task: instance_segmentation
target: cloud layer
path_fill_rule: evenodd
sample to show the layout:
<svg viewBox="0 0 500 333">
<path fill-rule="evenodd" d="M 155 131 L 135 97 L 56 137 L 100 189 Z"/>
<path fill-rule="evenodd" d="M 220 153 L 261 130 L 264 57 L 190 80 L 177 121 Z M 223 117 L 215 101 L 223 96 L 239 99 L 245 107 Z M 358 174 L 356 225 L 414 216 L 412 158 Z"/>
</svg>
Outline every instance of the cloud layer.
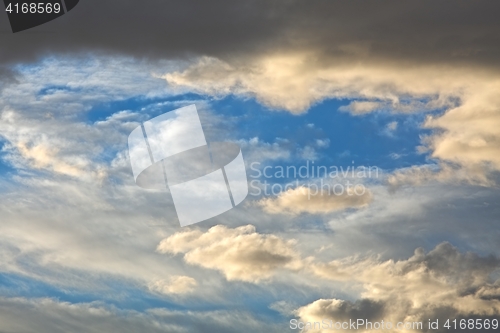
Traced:
<svg viewBox="0 0 500 333">
<path fill-rule="evenodd" d="M 290 308 L 302 320 L 355 318 L 397 320 L 500 315 L 499 257 L 483 255 L 488 251 L 499 252 L 497 241 L 498 194 L 469 185 L 495 186 L 494 173 L 500 170 L 500 69 L 499 4 L 491 1 L 456 1 L 453 5 L 428 1 L 370 3 L 355 1 L 181 1 L 119 1 L 84 0 L 68 15 L 32 30 L 11 35 L 6 20 L 0 21 L 1 34 L 0 67 L 0 100 L 1 170 L 7 170 L 0 180 L 0 210 L 2 214 L 0 249 L 2 329 L 11 332 L 234 332 L 249 331 L 284 332 Z M 271 163 L 281 160 L 297 163 L 297 159 L 323 159 L 314 148 L 337 147 L 324 135 L 298 147 L 277 135 L 277 128 L 287 126 L 288 117 L 299 123 L 312 107 L 338 98 L 342 116 L 358 120 L 376 114 L 399 116 L 384 129 L 386 134 L 405 130 L 405 114 L 428 113 L 418 152 L 428 158 L 429 165 L 412 165 L 394 171 L 387 180 L 391 189 L 406 187 L 393 195 L 377 184 L 362 196 L 311 195 L 296 189 L 237 208 L 193 229 L 179 230 L 169 193 L 142 191 L 133 184 L 126 152 L 126 137 L 142 120 L 186 104 L 186 93 L 197 93 L 206 105 L 218 97 L 234 96 L 241 102 L 253 97 L 263 110 L 285 110 L 283 123 L 270 124 L 265 133 L 244 132 L 250 136 L 235 139 L 248 153 L 246 159 Z M 482 254 L 466 253 L 445 242 L 428 252 L 414 248 L 423 244 L 428 249 L 446 238 Z M 37 297 L 52 293 L 69 302 Z M 353 145 L 363 139 L 365 132 L 353 133 Z M 210 130 L 217 135 L 217 119 Z M 460 186 L 436 185 L 436 181 Z"/>
</svg>

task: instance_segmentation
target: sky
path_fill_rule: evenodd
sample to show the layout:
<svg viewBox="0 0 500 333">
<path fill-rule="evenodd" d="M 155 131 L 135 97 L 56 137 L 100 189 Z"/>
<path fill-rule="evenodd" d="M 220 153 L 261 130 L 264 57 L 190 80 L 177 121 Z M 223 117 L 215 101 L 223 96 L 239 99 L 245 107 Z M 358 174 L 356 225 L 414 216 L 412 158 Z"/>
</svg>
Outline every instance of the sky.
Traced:
<svg viewBox="0 0 500 333">
<path fill-rule="evenodd" d="M 499 3 L 491 1 L 291 1 L 260 0 L 238 1 L 82 0 L 71 12 L 43 25 L 13 35 L 6 14 L 0 14 L 0 332 L 18 333 L 99 332 L 329 332 L 333 330 L 313 323 L 355 321 L 423 323 L 423 327 L 392 327 L 382 332 L 456 332 L 464 330 L 444 327 L 446 320 L 500 320 L 500 53 Z M 225 213 L 188 227 L 180 227 L 170 190 L 143 189 L 134 182 L 127 143 L 129 134 L 144 122 L 164 113 L 195 104 L 208 142 L 234 142 L 242 149 L 250 193 L 243 202 Z M 428 321 L 439 321 L 439 329 L 429 329 Z M 363 326 L 349 331 L 372 332 Z"/>
</svg>

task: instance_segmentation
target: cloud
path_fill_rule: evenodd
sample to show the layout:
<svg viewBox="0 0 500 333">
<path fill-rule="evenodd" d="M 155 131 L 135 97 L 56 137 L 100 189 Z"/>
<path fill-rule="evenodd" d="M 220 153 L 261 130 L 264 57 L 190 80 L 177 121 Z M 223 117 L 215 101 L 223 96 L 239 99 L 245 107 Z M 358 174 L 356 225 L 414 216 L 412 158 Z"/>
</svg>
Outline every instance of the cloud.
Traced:
<svg viewBox="0 0 500 333">
<path fill-rule="evenodd" d="M 223 273 L 228 280 L 238 280 L 252 282 L 268 279 L 280 270 L 287 269 L 297 269 L 301 266 L 299 256 L 293 248 L 294 242 L 284 240 L 274 235 L 262 235 L 256 232 L 254 227 L 250 225 L 239 227 L 232 229 L 221 225 L 210 228 L 206 233 L 198 230 L 191 230 L 177 233 L 161 241 L 157 248 L 159 253 L 182 254 L 185 261 L 189 264 L 217 270 Z"/>
<path fill-rule="evenodd" d="M 372 196 L 371 192 L 363 188 L 363 192 L 360 196 L 352 190 L 347 190 L 338 195 L 329 191 L 318 190 L 318 188 L 299 187 L 294 189 L 289 189 L 278 194 L 277 198 L 267 198 L 261 199 L 258 203 L 267 213 L 274 214 L 286 214 L 297 215 L 302 213 L 319 214 L 325 214 L 350 208 L 359 208 L 366 207 L 372 200 Z"/>
<path fill-rule="evenodd" d="M 49 58 L 35 65 L 26 65 L 15 68 L 16 80 L 9 83 L 0 93 L 0 135 L 5 143 L 1 149 L 5 153 L 2 158 L 18 169 L 37 169 L 67 176 L 101 180 L 106 177 L 106 169 L 105 156 L 122 149 L 125 138 L 144 116 L 127 110 L 123 110 L 99 119 L 94 123 L 86 121 L 88 113 L 94 107 L 110 101 L 117 101 L 140 96 L 143 100 L 155 96 L 166 96 L 165 86 L 148 72 L 152 68 L 147 64 L 124 58 L 91 57 L 86 59 Z M 139 88 L 136 84 L 137 81 L 143 82 Z"/>
<path fill-rule="evenodd" d="M 398 122 L 396 121 L 394 121 L 387 124 L 386 128 L 391 131 L 392 131 L 396 130 L 398 126 Z"/>
<path fill-rule="evenodd" d="M 17 82 L 16 76 L 13 70 L 4 66 L 0 66 L 0 93 L 3 89 L 3 88 L 8 86 Z"/>
<path fill-rule="evenodd" d="M 127 153 L 127 136 L 139 123 L 161 108 L 171 107 L 166 102 L 159 106 L 155 99 L 169 96 L 163 80 L 154 78 L 151 73 L 154 65 L 129 58 L 90 57 L 84 58 L 48 58 L 36 64 L 16 66 L 13 70 L 16 80 L 11 80 L 0 92 L 0 167 L 6 164 L 14 170 L 0 176 L 0 210 L 4 212 L 2 217 L 0 246 L 4 262 L 0 265 L 3 273 L 12 274 L 66 288 L 80 288 L 90 292 L 107 288 L 105 279 L 113 279 L 125 284 L 139 285 L 143 289 L 153 282 L 173 276 L 192 274 L 184 271 L 153 251 L 168 230 L 178 227 L 173 205 L 166 193 L 145 192 L 134 185 Z M 124 110 L 111 104 L 126 100 L 138 100 L 148 110 Z M 172 109 L 179 105 L 172 102 Z M 170 205 L 172 209 L 163 210 Z"/>
<path fill-rule="evenodd" d="M 150 308 L 143 312 L 120 309 L 97 302 L 89 303 L 75 303 L 63 302 L 48 298 L 37 298 L 33 299 L 21 298 L 10 298 L 0 297 L 0 320 L 4 331 L 15 333 L 54 333 L 77 332 L 86 333 L 109 332 L 122 332 L 126 333 L 139 332 L 165 333 L 174 332 L 191 332 L 195 333 L 208 332 L 222 332 L 226 333 L 246 331 L 262 331 L 263 325 L 258 319 L 243 311 L 236 310 L 232 311 L 221 310 L 217 311 L 178 311 L 161 308 Z M 267 324 L 265 330 L 271 332 L 280 332 L 278 324 Z"/>
<path fill-rule="evenodd" d="M 54 158 L 57 153 L 58 152 L 47 147 L 41 145 L 37 145 L 30 147 L 26 144 L 22 142 L 18 144 L 17 148 L 23 158 L 25 158 L 32 162 L 33 168 L 50 168 L 55 172 L 73 176 L 81 176 L 83 173 L 81 169 L 76 165 L 71 165 L 62 161 L 57 160 L 57 158 Z"/>
<path fill-rule="evenodd" d="M 324 319 L 338 321 L 342 322 L 352 320 L 363 319 L 369 321 L 378 321 L 382 318 L 384 307 L 382 303 L 379 303 L 365 299 L 353 302 L 337 299 L 320 299 L 306 306 L 300 308 L 295 311 L 295 315 L 300 318 L 305 319 L 305 322 L 322 322 Z"/>
<path fill-rule="evenodd" d="M 406 168 L 399 169 L 388 175 L 387 180 L 387 184 L 391 193 L 404 186 L 421 186 L 437 182 L 441 183 L 456 184 L 454 185 L 464 184 L 484 186 L 495 186 L 496 182 L 495 178 L 491 176 L 494 170 L 491 167 L 476 165 L 463 168 L 455 164 L 442 162 L 438 164 L 433 164 L 417 165 Z"/>
<path fill-rule="evenodd" d="M 143 57 L 158 58 L 188 57 L 192 55 L 207 55 L 217 57 L 232 55 L 240 55 L 243 61 L 249 55 L 287 49 L 314 50 L 319 61 L 325 61 L 323 57 L 338 58 L 338 63 L 351 60 L 354 64 L 369 57 L 378 61 L 386 60 L 434 63 L 447 62 L 481 64 L 497 67 L 499 36 L 490 32 L 498 30 L 499 24 L 494 14 L 498 11 L 498 4 L 487 1 L 478 1 L 453 7 L 427 0 L 416 3 L 403 3 L 393 0 L 378 4 L 366 4 L 362 13 L 356 3 L 304 3 L 296 0 L 283 2 L 260 0 L 245 4 L 217 0 L 207 3 L 201 0 L 192 0 L 175 4 L 151 0 L 143 10 L 137 11 L 135 1 L 123 0 L 119 9 L 111 4 L 96 0 L 87 0 L 72 11 L 70 15 L 22 33 L 2 35 L 3 49 L 0 60 L 4 62 L 35 59 L 48 53 L 76 53 L 83 52 L 114 53 Z M 10 31 L 7 20 L 2 20 L 0 27 L 2 31 Z"/>
<path fill-rule="evenodd" d="M 500 313 L 500 300 L 498 296 L 498 282 L 493 279 L 500 266 L 500 260 L 494 256 L 482 257 L 474 253 L 462 253 L 448 243 L 442 243 L 426 254 L 422 248 L 416 249 L 413 256 L 406 260 L 395 261 L 391 260 L 381 262 L 376 258 L 346 258 L 325 264 L 321 263 L 312 266 L 313 272 L 327 280 L 356 282 L 362 286 L 361 299 L 355 302 L 333 299 L 321 299 L 298 309 L 295 314 L 304 321 L 316 321 L 320 318 L 339 320 L 363 318 L 376 320 L 383 319 L 395 323 L 399 321 L 424 321 L 431 319 L 455 318 L 459 316 L 492 316 Z"/>
<path fill-rule="evenodd" d="M 197 285 L 196 280 L 190 277 L 186 276 L 174 276 L 167 280 L 159 280 L 154 282 L 149 285 L 149 289 L 153 292 L 169 295 L 172 294 L 181 294 L 190 293 L 194 291 Z"/>
<path fill-rule="evenodd" d="M 366 114 L 381 108 L 382 104 L 378 102 L 360 101 L 354 101 L 349 104 L 350 105 L 340 107 L 339 109 L 340 111 L 349 112 L 355 115 L 359 115 Z"/>
<path fill-rule="evenodd" d="M 454 104 L 454 99 L 462 96 L 462 89 L 475 87 L 468 80 L 473 77 L 484 80 L 484 84 L 492 84 L 494 76 L 477 72 L 470 68 L 457 69 L 446 65 L 420 65 L 410 69 L 397 63 L 378 63 L 370 61 L 361 66 L 343 62 L 321 62 L 313 52 L 298 51 L 294 52 L 268 54 L 249 59 L 244 64 L 227 62 L 214 58 L 203 57 L 185 70 L 167 73 L 163 77 L 172 85 L 186 87 L 193 91 L 210 95 L 221 96 L 232 94 L 242 96 L 253 96 L 267 106 L 277 109 L 284 109 L 297 114 L 304 112 L 313 105 L 325 99 L 336 98 L 365 99 L 365 101 L 356 101 L 347 109 L 357 113 L 364 113 L 372 111 L 381 103 L 386 104 L 388 108 L 401 109 L 405 99 L 409 97 L 416 101 L 426 99 L 426 109 L 437 109 Z"/>
<path fill-rule="evenodd" d="M 475 167 L 483 165 L 489 165 L 500 171 L 500 98 L 497 93 L 500 88 L 500 78 L 497 77 L 491 84 L 479 83 L 464 97 L 464 102 L 457 107 L 450 110 L 440 117 L 428 117 L 424 127 L 440 130 L 440 133 L 427 139 L 433 157 L 462 164 L 468 167 Z"/>
<path fill-rule="evenodd" d="M 289 159 L 291 155 L 290 151 L 286 148 L 286 140 L 276 140 L 276 142 L 270 143 L 262 141 L 257 137 L 253 137 L 248 140 L 237 140 L 238 145 L 243 149 L 244 155 L 246 161 L 257 162 L 266 162 L 276 160 L 285 160 Z"/>
<path fill-rule="evenodd" d="M 318 159 L 318 154 L 314 148 L 310 146 L 305 146 L 305 147 L 298 150 L 298 153 L 300 157 L 304 160 L 313 161 Z"/>
<path fill-rule="evenodd" d="M 321 148 L 328 148 L 330 144 L 330 139 L 317 139 L 316 142 L 317 146 Z"/>
</svg>

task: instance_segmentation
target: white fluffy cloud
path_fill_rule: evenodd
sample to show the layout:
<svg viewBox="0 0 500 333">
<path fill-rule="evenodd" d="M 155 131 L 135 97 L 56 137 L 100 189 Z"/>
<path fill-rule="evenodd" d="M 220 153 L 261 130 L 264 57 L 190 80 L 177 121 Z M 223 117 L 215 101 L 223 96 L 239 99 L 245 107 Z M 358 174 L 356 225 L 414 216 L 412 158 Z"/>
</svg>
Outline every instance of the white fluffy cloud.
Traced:
<svg viewBox="0 0 500 333">
<path fill-rule="evenodd" d="M 294 242 L 284 240 L 274 235 L 264 235 L 256 232 L 255 227 L 249 225 L 231 229 L 220 225 L 211 228 L 205 233 L 199 230 L 190 230 L 177 233 L 161 241 L 156 250 L 161 253 L 182 254 L 187 263 L 221 271 L 228 280 L 239 280 L 253 282 L 270 278 L 281 269 L 298 269 L 301 265 L 299 255 L 293 248 Z"/>
<path fill-rule="evenodd" d="M 482 80 L 479 74 L 477 80 L 462 97 L 462 104 L 451 109 L 441 116 L 437 117 L 429 117 L 425 125 L 428 128 L 439 129 L 441 133 L 429 138 L 429 146 L 432 150 L 432 156 L 440 159 L 462 164 L 473 167 L 485 163 L 491 164 L 496 170 L 500 170 L 500 98 L 498 94 L 500 87 L 500 77 L 493 77 L 490 82 Z"/>
</svg>

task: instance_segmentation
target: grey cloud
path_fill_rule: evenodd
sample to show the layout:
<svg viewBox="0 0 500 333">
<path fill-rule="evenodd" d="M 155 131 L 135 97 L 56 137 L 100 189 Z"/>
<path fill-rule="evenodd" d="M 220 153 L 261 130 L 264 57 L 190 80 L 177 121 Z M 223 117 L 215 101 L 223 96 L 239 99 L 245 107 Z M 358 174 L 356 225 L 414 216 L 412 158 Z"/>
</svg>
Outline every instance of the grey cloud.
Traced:
<svg viewBox="0 0 500 333">
<path fill-rule="evenodd" d="M 415 250 L 414 255 L 406 260 L 381 262 L 374 258 L 362 259 L 356 258 L 333 261 L 327 264 L 319 264 L 314 267 L 316 273 L 326 279 L 356 282 L 362 285 L 362 298 L 354 303 L 336 299 L 321 299 L 296 310 L 296 315 L 305 321 L 319 321 L 323 318 L 338 320 L 365 318 L 374 320 L 381 319 L 394 323 L 407 320 L 425 321 L 438 318 L 442 321 L 451 318 L 486 318 L 496 315 L 500 312 L 500 302 L 497 297 L 499 280 L 495 280 L 500 264 L 500 259 L 492 256 L 482 256 L 469 252 L 463 253 L 448 243 L 441 243 L 428 253 L 420 248 Z"/>
<path fill-rule="evenodd" d="M 269 39 L 272 34 L 277 35 L 284 20 L 280 14 L 279 2 L 273 1 L 234 2 L 217 0 L 209 2 L 197 0 L 185 2 L 152 0 L 139 2 L 130 0 L 120 1 L 103 1 L 87 0 L 81 2 L 71 13 L 42 26 L 16 34 L 9 34 L 10 28 L 6 20 L 2 20 L 0 27 L 3 45 L 0 57 L 3 61 L 15 61 L 37 57 L 52 52 L 84 52 L 91 51 L 121 53 L 149 57 L 163 57 L 202 53 L 220 54 L 222 48 L 242 51 L 253 40 Z"/>
<path fill-rule="evenodd" d="M 306 307 L 297 310 L 296 312 L 299 316 L 304 315 L 316 317 L 320 320 L 324 318 L 333 319 L 336 321 L 349 321 L 350 319 L 354 320 L 360 318 L 372 321 L 380 320 L 384 309 L 384 304 L 367 299 L 358 300 L 354 302 L 335 299 L 323 299 L 316 301 Z"/>
<path fill-rule="evenodd" d="M 19 83 L 14 72 L 10 69 L 6 67 L 0 66 L 0 94 L 4 88 L 11 84 Z"/>
<path fill-rule="evenodd" d="M 0 300 L 0 320 L 2 324 L 2 332 L 21 333 L 50 333 L 77 332 L 87 333 L 100 332 L 149 332 L 153 333 L 186 332 L 194 333 L 203 332 L 220 332 L 225 333 L 247 331 L 260 331 L 264 329 L 262 322 L 245 312 L 241 311 L 173 311 L 161 308 L 148 309 L 144 312 L 118 309 L 98 302 L 90 303 L 69 303 L 46 298 L 38 299 L 14 298 L 2 298 Z M 277 324 L 265 325 L 266 332 L 279 332 Z"/>
<path fill-rule="evenodd" d="M 208 2 L 203 0 L 173 1 L 148 0 L 139 2 L 130 0 L 114 1 L 84 0 L 72 12 L 52 22 L 18 34 L 11 34 L 7 19 L 0 23 L 2 46 L 0 62 L 31 59 L 52 52 L 71 52 L 92 51 L 124 53 L 144 57 L 167 57 L 201 54 L 224 58 L 229 55 L 264 52 L 273 49 L 319 49 L 316 61 L 323 62 L 335 57 L 339 61 L 349 61 L 370 56 L 372 60 L 399 59 L 406 61 L 486 64 L 497 67 L 500 50 L 500 35 L 493 33 L 500 28 L 497 14 L 500 4 L 490 1 L 456 1 L 452 4 L 441 2 L 427 1 L 368 3 L 360 1 L 301 1 L 255 0 L 246 2 L 217 0 Z"/>
</svg>

